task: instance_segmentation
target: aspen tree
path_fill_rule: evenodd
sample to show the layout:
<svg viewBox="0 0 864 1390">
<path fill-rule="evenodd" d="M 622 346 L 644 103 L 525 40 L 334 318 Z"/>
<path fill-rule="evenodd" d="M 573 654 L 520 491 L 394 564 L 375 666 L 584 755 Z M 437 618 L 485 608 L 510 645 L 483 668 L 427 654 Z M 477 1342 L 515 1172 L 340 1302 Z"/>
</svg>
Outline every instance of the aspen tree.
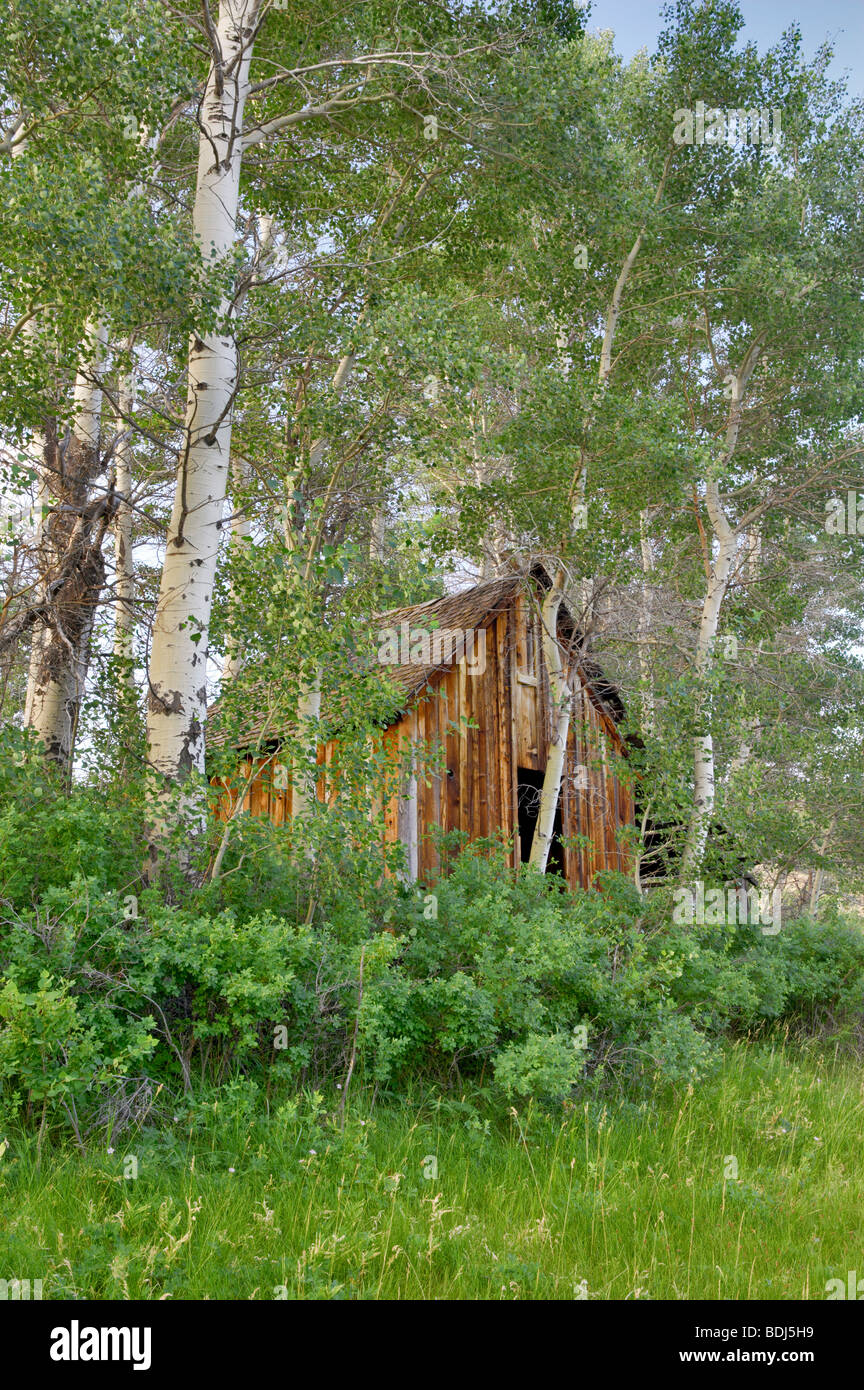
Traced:
<svg viewBox="0 0 864 1390">
<path fill-rule="evenodd" d="M 100 529 L 81 555 L 82 560 L 50 603 L 50 619 L 38 627 L 31 654 L 24 722 L 38 735 L 49 757 L 67 774 L 70 768 L 81 701 L 84 693 L 94 617 L 104 580 Z M 52 443 L 53 465 L 40 488 L 41 497 L 48 487 L 57 495 L 57 504 L 41 529 L 42 562 L 46 575 L 63 558 L 92 501 L 89 490 L 100 470 L 99 452 L 102 393 L 99 377 L 104 365 L 108 333 L 103 322 L 88 325 L 88 348 L 78 369 L 74 389 L 74 406 L 68 439 Z"/>
</svg>

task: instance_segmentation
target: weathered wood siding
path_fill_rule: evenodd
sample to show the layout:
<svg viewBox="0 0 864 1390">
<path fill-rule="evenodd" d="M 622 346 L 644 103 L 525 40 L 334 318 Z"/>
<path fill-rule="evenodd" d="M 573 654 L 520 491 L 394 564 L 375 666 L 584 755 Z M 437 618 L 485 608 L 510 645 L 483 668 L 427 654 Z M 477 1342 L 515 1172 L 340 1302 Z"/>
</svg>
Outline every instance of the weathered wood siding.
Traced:
<svg viewBox="0 0 864 1390">
<path fill-rule="evenodd" d="M 385 841 L 405 844 L 411 876 L 430 881 L 440 870 L 435 833 L 461 830 L 471 841 L 499 835 L 512 842 L 512 863 L 522 861 L 518 830 L 517 784 L 519 767 L 541 774 L 545 767 L 551 734 L 551 705 L 537 614 L 521 595 L 487 623 L 485 669 L 472 672 L 464 659 L 437 674 L 382 737 L 395 765 L 413 757 L 413 769 L 383 801 Z M 615 724 L 581 673 L 573 672 L 573 712 L 562 796 L 562 822 L 565 875 L 571 886 L 589 885 L 599 870 L 629 870 L 629 852 L 621 833 L 633 823 L 633 796 L 615 772 L 625 748 Z M 276 756 L 264 761 L 244 800 L 244 809 L 282 823 L 292 815 L 290 777 Z M 337 780 L 325 774 L 339 752 L 335 743 L 319 748 L 319 800 L 334 800 Z M 241 782 L 250 769 L 248 761 L 241 769 Z"/>
<path fill-rule="evenodd" d="M 418 768 L 416 798 L 391 797 L 386 816 L 386 839 L 405 841 L 406 816 L 416 817 L 416 861 L 420 880 L 432 879 L 440 869 L 434 832 L 461 830 L 472 840 L 501 835 L 513 840 L 512 863 L 522 861 L 518 833 L 517 772 L 520 767 L 539 773 L 545 768 L 551 733 L 551 706 L 537 618 L 522 597 L 487 626 L 485 671 L 472 675 L 464 660 L 442 674 L 386 733 L 396 757 L 412 747 L 430 751 Z M 622 832 L 634 822 L 633 797 L 615 769 L 625 749 L 615 724 L 585 683 L 574 673 L 573 711 L 562 799 L 565 876 L 571 886 L 588 885 L 599 870 L 629 871 L 630 851 Z M 437 747 L 442 755 L 437 766 L 433 750 Z"/>
</svg>

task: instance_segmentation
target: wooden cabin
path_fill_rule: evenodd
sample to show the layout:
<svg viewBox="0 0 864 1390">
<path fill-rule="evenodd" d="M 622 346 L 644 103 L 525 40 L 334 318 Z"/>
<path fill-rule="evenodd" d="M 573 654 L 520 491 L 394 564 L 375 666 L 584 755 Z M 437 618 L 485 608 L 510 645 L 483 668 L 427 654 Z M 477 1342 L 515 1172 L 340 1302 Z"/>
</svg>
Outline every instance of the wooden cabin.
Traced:
<svg viewBox="0 0 864 1390">
<path fill-rule="evenodd" d="M 401 789 L 384 804 L 385 839 L 404 844 L 409 878 L 422 882 L 432 881 L 440 868 L 433 829 L 463 831 L 471 841 L 500 834 L 511 843 L 513 866 L 528 860 L 550 740 L 552 709 L 541 639 L 540 603 L 549 579 L 537 566 L 530 574 L 516 573 L 443 598 L 383 614 L 375 622 L 379 661 L 399 693 L 399 712 L 382 733 L 384 744 L 403 765 L 409 764 L 414 749 L 438 749 L 439 757 L 403 779 Z M 630 870 L 629 830 L 634 820 L 633 796 L 621 764 L 627 750 L 618 728 L 625 712 L 620 697 L 599 668 L 581 654 L 574 622 L 563 606 L 559 618 L 559 641 L 568 653 L 573 706 L 565 772 L 549 866 L 572 886 L 590 886 L 598 870 Z M 281 823 L 291 816 L 292 793 L 290 785 L 274 786 L 270 775 L 252 782 L 243 807 Z M 319 747 L 319 801 L 327 797 L 324 772 L 333 755 L 333 743 Z"/>
</svg>

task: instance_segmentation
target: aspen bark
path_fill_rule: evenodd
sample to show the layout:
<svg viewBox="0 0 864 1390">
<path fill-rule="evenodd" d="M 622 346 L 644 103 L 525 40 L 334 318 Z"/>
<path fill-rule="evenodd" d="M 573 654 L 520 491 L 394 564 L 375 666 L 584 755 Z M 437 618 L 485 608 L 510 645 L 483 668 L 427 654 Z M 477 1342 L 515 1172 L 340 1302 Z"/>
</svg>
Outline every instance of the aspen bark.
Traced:
<svg viewBox="0 0 864 1390">
<path fill-rule="evenodd" d="M 541 610 L 542 642 L 548 676 L 552 709 L 552 733 L 535 829 L 528 861 L 541 872 L 545 872 L 554 835 L 554 822 L 564 773 L 570 725 L 572 698 L 569 676 L 558 638 L 557 626 L 562 597 L 558 584 L 553 584 L 545 596 Z"/>
<path fill-rule="evenodd" d="M 565 572 L 562 567 L 558 572 L 542 604 L 542 643 L 549 681 L 552 710 L 552 736 L 541 792 L 540 803 L 528 862 L 545 873 L 554 836 L 554 823 L 564 775 L 572 705 L 568 673 L 564 666 L 557 635 L 558 617 L 564 595 Z M 626 259 L 615 286 L 608 310 L 598 372 L 598 396 L 606 390 L 612 370 L 612 347 L 624 289 L 642 242 L 643 227 Z M 587 461 L 584 457 L 570 494 L 571 520 L 574 527 L 584 527 L 587 490 Z M 592 604 L 590 580 L 582 579 L 579 586 L 583 615 L 583 627 L 590 624 Z"/>
<path fill-rule="evenodd" d="M 207 701 L 206 668 L 210 618 L 229 467 L 232 417 L 239 365 L 228 297 L 221 306 L 223 331 L 193 334 L 189 347 L 185 430 L 152 637 L 147 725 L 149 766 L 157 778 L 156 802 L 173 787 L 204 776 L 204 727 Z M 258 0 L 221 0 L 214 39 L 216 49 L 199 115 L 201 131 L 193 222 L 193 232 L 205 261 L 216 266 L 229 255 L 234 244 L 239 201 L 243 122 Z M 181 804 L 180 815 L 191 827 L 202 822 L 203 803 L 195 792 Z M 164 829 L 158 812 L 152 823 L 151 857 Z"/>
<path fill-rule="evenodd" d="M 44 746 L 47 757 L 68 774 L 71 764 L 80 706 L 86 682 L 91 638 L 96 608 L 106 576 L 100 538 L 84 551 L 80 565 L 53 600 L 51 623 L 37 629 L 32 648 L 24 724 L 34 730 Z M 88 506 L 91 486 L 99 471 L 99 445 L 102 392 L 98 377 L 104 361 L 107 333 L 102 323 L 88 326 L 88 345 L 76 375 L 72 425 L 67 439 L 62 445 L 55 439 L 48 444 L 44 485 L 40 490 L 40 500 L 44 502 L 49 489 L 59 501 L 41 528 L 40 560 L 44 580 L 63 557 L 78 522 Z"/>
<path fill-rule="evenodd" d="M 321 673 L 318 667 L 308 683 L 302 688 L 298 702 L 297 739 L 299 745 L 295 764 L 296 770 L 292 784 L 292 815 L 296 818 L 307 814 L 316 801 L 316 787 L 317 775 L 316 764 L 318 741 L 317 729 L 321 708 Z"/>
<path fill-rule="evenodd" d="M 36 499 L 36 516 L 33 541 L 40 571 L 37 581 L 37 594 L 39 598 L 44 597 L 48 551 L 46 516 L 51 490 L 45 470 L 45 461 L 48 444 L 44 434 L 32 436 L 30 443 L 30 453 L 39 459 L 39 474 Z M 37 622 L 32 629 L 24 710 L 24 727 L 32 727 L 36 694 L 43 663 L 47 631 L 43 624 Z"/>
<path fill-rule="evenodd" d="M 561 689 L 561 657 L 552 653 L 550 644 L 557 646 L 557 620 L 563 598 L 564 571 L 555 578 L 551 593 L 558 595 L 554 602 L 549 594 L 543 605 L 543 640 L 552 697 L 553 740 L 544 775 L 540 806 L 530 853 L 530 862 L 545 873 L 553 837 L 554 823 L 566 760 L 566 750 L 569 734 L 571 702 L 568 673 L 562 675 L 568 684 L 567 699 Z M 614 365 L 613 348 L 625 290 L 642 245 L 647 227 L 646 217 L 622 265 L 607 309 L 598 370 L 598 387 L 595 400 L 601 399 L 609 385 Z M 587 459 L 584 458 L 571 490 L 572 524 L 584 527 L 587 490 Z M 584 579 L 580 586 L 583 611 L 583 628 L 589 630 L 592 621 L 593 598 L 590 582 Z M 674 150 L 670 148 L 653 199 L 654 209 L 660 204 L 671 166 Z M 559 348 L 563 340 L 559 332 Z"/>
<path fill-rule="evenodd" d="M 386 539 L 387 515 L 384 506 L 380 504 L 375 506 L 372 514 L 370 526 L 369 559 L 373 562 L 381 563 L 385 557 Z"/>
<path fill-rule="evenodd" d="M 710 698 L 705 695 L 704 682 L 710 677 L 721 608 L 727 589 L 737 542 L 737 534 L 724 519 L 717 552 L 714 558 L 703 606 L 696 649 L 694 669 L 697 683 L 697 720 L 705 719 L 708 729 L 694 736 L 694 802 L 682 864 L 682 876 L 686 877 L 697 869 L 702 860 L 715 803 L 715 765 L 713 735 L 710 728 L 711 720 Z M 716 494 L 717 481 L 709 480 L 709 490 Z"/>
<path fill-rule="evenodd" d="M 685 883 L 698 871 L 703 858 L 715 804 L 716 775 L 710 699 L 706 696 L 705 683 L 710 675 L 721 610 L 726 594 L 740 531 L 731 525 L 723 510 L 717 478 L 712 475 L 706 481 L 706 506 L 718 547 L 710 567 L 697 640 L 694 669 L 697 683 L 696 722 L 705 721 L 705 731 L 695 733 L 693 749 L 694 795 L 681 867 L 681 880 Z M 754 368 L 764 335 L 759 333 L 751 345 L 738 372 L 731 374 L 731 396 L 725 434 L 725 464 L 731 463 L 740 433 L 746 387 Z"/>
<path fill-rule="evenodd" d="M 754 583 L 759 580 L 761 568 L 762 540 L 758 526 L 754 525 L 746 529 L 745 542 L 745 550 L 746 558 L 743 565 L 744 576 L 748 583 Z M 749 720 L 745 720 L 744 729 L 735 755 L 731 760 L 729 770 L 731 774 L 741 769 L 749 760 L 754 741 L 758 739 L 760 728 L 760 721 L 758 715 Z M 761 643 L 756 648 L 757 653 L 761 648 Z"/>
</svg>

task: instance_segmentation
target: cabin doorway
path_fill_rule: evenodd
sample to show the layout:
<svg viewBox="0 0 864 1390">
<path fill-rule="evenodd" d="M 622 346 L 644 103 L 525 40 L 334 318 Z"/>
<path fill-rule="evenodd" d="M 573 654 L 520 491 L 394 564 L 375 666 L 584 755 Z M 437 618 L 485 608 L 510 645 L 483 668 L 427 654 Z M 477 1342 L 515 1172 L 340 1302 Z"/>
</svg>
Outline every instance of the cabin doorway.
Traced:
<svg viewBox="0 0 864 1390">
<path fill-rule="evenodd" d="M 521 862 L 528 862 L 539 810 L 544 773 L 520 767 L 517 770 L 517 799 Z M 561 801 L 559 796 L 553 827 L 553 838 L 549 853 L 546 872 L 565 876 Z"/>
</svg>

